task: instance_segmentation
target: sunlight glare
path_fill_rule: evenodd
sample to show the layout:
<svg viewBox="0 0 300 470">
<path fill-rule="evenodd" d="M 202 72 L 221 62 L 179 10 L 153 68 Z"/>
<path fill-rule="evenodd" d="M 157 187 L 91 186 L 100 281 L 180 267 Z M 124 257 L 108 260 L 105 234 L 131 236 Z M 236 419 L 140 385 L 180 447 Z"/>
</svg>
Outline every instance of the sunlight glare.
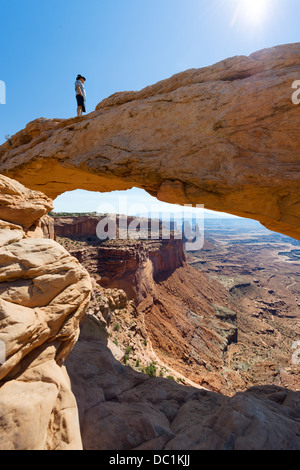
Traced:
<svg viewBox="0 0 300 470">
<path fill-rule="evenodd" d="M 253 23 L 259 23 L 265 20 L 267 16 L 269 9 L 269 0 L 240 0 L 241 5 L 240 6 L 247 20 Z"/>
</svg>

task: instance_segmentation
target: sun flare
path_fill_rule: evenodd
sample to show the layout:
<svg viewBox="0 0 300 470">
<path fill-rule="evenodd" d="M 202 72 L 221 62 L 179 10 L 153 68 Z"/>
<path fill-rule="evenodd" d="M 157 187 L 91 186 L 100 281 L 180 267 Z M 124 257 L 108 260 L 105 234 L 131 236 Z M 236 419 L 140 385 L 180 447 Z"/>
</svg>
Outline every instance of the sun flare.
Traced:
<svg viewBox="0 0 300 470">
<path fill-rule="evenodd" d="M 257 25 L 266 21 L 268 16 L 271 12 L 271 0 L 238 0 L 238 4 L 232 23 L 233 25 L 237 20 L 237 19 L 242 17 L 245 22 L 249 24 Z"/>
<path fill-rule="evenodd" d="M 244 5 L 243 6 L 245 10 L 246 15 L 251 21 L 258 22 L 265 18 L 265 16 L 267 12 L 268 1 L 266 0 L 241 0 Z"/>
</svg>

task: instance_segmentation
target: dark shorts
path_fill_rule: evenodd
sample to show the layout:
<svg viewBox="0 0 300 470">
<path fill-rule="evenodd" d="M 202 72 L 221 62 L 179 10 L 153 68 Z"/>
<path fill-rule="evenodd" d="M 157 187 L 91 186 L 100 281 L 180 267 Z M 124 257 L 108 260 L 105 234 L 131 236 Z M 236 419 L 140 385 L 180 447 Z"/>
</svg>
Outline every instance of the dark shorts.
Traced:
<svg viewBox="0 0 300 470">
<path fill-rule="evenodd" d="M 86 112 L 86 104 L 84 99 L 82 95 L 76 95 L 77 105 L 82 107 L 82 111 L 85 112 Z"/>
</svg>

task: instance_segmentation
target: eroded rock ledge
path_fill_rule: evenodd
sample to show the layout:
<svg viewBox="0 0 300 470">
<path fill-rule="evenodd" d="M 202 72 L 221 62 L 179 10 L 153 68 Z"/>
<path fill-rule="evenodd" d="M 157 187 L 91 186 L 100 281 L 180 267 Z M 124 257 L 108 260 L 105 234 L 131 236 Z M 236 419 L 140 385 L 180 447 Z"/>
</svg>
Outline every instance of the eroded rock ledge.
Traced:
<svg viewBox="0 0 300 470">
<path fill-rule="evenodd" d="M 300 43 L 266 49 L 250 55 L 231 58 L 206 68 L 189 70 L 137 92 L 118 93 L 102 101 L 93 113 L 81 118 L 48 120 L 38 118 L 0 147 L 0 171 L 33 189 L 38 189 L 53 198 L 64 192 L 80 188 L 100 192 L 141 187 L 162 201 L 180 204 L 203 204 L 209 209 L 226 212 L 258 220 L 270 229 L 300 239 L 300 176 L 299 168 L 300 142 L 299 138 L 300 118 L 299 107 L 292 103 L 292 83 L 300 77 Z"/>
</svg>

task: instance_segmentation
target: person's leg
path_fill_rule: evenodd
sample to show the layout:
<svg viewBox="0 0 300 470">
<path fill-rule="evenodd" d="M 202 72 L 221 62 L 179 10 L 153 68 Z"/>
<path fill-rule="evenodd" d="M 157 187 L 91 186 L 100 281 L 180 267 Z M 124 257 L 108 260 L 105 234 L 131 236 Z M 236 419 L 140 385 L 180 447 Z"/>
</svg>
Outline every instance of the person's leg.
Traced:
<svg viewBox="0 0 300 470">
<path fill-rule="evenodd" d="M 82 116 L 83 106 L 82 107 L 83 101 L 83 97 L 80 95 L 76 95 L 77 105 L 77 116 Z"/>
</svg>

